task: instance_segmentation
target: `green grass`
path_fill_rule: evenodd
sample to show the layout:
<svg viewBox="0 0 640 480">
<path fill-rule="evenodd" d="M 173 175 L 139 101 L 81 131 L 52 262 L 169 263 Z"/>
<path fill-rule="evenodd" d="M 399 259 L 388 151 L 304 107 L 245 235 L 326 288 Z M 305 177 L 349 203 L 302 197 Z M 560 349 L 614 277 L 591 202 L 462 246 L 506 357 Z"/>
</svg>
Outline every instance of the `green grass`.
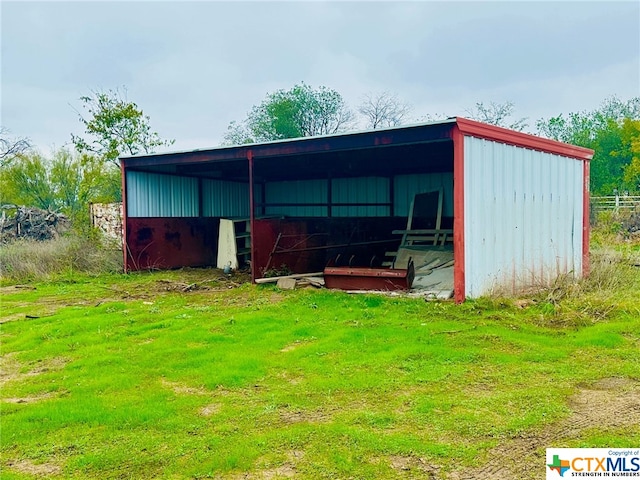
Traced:
<svg viewBox="0 0 640 480">
<path fill-rule="evenodd" d="M 481 464 L 496 445 L 550 428 L 570 416 L 569 397 L 601 378 L 618 377 L 640 380 L 640 269 L 628 267 L 623 285 L 614 291 L 583 287 L 577 295 L 543 295 L 523 308 L 510 299 L 482 299 L 464 304 L 309 290 L 282 292 L 272 286 L 228 288 L 215 271 L 184 271 L 95 277 L 67 276 L 58 282 L 32 284 L 36 288 L 2 292 L 2 350 L 4 375 L 12 375 L 2 386 L 1 427 L 2 478 L 34 478 L 11 464 L 56 465 L 53 478 L 239 478 L 247 472 L 261 478 L 287 477 L 293 467 L 297 478 L 395 478 L 412 473 L 392 468 L 394 456 L 415 458 L 440 467 L 443 478 L 451 471 Z M 603 427 L 566 440 L 567 446 L 626 446 L 640 444 L 640 425 L 611 428 Z M 166 291 L 177 281 L 187 284 L 208 278 L 210 290 Z M 26 403 L 11 403 L 6 399 L 26 399 Z"/>
</svg>

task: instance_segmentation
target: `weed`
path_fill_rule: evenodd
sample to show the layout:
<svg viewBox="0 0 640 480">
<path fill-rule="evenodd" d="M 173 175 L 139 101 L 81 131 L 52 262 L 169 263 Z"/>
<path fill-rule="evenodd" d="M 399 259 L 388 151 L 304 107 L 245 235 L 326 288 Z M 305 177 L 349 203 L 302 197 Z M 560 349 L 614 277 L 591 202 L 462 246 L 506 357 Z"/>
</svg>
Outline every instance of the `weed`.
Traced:
<svg viewBox="0 0 640 480">
<path fill-rule="evenodd" d="M 61 280 L 73 280 L 78 273 L 98 275 L 122 270 L 122 252 L 102 244 L 98 238 L 69 235 L 46 241 L 19 240 L 0 246 L 0 277 L 4 283 L 49 280 L 55 277 Z"/>
<path fill-rule="evenodd" d="M 275 277 L 291 275 L 293 273 L 289 267 L 286 264 L 282 264 L 279 268 L 271 268 L 263 272 L 263 278 L 271 278 Z"/>
</svg>

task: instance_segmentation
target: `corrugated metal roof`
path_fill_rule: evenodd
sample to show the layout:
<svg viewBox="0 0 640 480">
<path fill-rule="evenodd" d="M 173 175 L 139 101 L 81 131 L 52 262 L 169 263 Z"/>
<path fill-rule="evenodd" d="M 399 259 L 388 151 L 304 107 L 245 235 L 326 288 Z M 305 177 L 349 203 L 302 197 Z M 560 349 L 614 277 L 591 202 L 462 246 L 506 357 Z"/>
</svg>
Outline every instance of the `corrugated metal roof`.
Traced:
<svg viewBox="0 0 640 480">
<path fill-rule="evenodd" d="M 247 144 L 227 145 L 221 145 L 216 147 L 185 150 L 168 151 L 161 153 L 142 154 L 138 155 L 120 156 L 120 159 L 142 158 L 153 157 L 160 155 L 178 155 L 238 149 L 246 149 L 250 147 L 257 147 L 310 141 L 312 140 L 336 138 L 371 133 L 383 133 L 389 131 L 395 131 L 420 127 L 426 127 L 436 125 L 444 125 L 456 123 L 456 117 L 451 117 L 443 120 L 404 125 L 400 127 L 393 127 L 377 129 L 372 129 L 360 130 L 324 135 L 283 139 L 265 142 L 260 142 Z"/>
<path fill-rule="evenodd" d="M 456 127 L 466 136 L 472 136 L 583 160 L 590 160 L 593 156 L 593 150 L 567 144 L 553 140 L 492 125 L 460 117 L 452 117 L 445 120 L 382 129 L 358 131 L 328 135 L 287 139 L 251 144 L 213 147 L 209 149 L 198 149 L 152 154 L 119 157 L 123 164 L 140 166 L 171 162 L 175 163 L 188 162 L 245 160 L 250 150 L 256 160 L 260 157 L 291 155 L 306 153 L 320 153 L 332 151 L 369 148 L 388 145 L 405 145 L 431 141 L 443 138 L 441 129 L 449 130 Z"/>
</svg>

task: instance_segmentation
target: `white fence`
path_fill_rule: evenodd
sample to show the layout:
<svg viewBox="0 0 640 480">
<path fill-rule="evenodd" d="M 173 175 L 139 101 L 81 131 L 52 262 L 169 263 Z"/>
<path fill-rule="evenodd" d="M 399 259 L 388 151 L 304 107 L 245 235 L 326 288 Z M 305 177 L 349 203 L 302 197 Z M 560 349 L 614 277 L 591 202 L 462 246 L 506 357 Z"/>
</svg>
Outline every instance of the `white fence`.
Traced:
<svg viewBox="0 0 640 480">
<path fill-rule="evenodd" d="M 616 195 L 612 196 L 591 196 L 591 206 L 594 211 L 608 211 L 631 210 L 636 210 L 640 211 L 640 196 L 624 195 Z"/>
</svg>

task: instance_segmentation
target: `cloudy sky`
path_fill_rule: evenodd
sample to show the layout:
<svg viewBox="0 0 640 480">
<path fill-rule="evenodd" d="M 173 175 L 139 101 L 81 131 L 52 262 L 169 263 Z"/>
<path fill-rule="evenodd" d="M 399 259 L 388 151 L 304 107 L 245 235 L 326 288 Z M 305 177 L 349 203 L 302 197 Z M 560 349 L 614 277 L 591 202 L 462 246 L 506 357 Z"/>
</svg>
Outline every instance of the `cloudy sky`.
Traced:
<svg viewBox="0 0 640 480">
<path fill-rule="evenodd" d="M 136 102 L 151 119 L 152 128 L 163 137 L 177 140 L 172 149 L 180 150 L 219 145 L 230 121 L 243 119 L 252 106 L 260 102 L 268 92 L 289 88 L 302 81 L 314 87 L 323 85 L 339 91 L 353 108 L 366 92 L 391 91 L 413 106 L 413 119 L 436 114 L 463 115 L 478 102 L 514 102 L 517 117 L 529 117 L 532 126 L 538 118 L 597 108 L 607 96 L 615 95 L 624 100 L 640 95 L 640 2 L 445 2 L 423 1 L 397 2 L 345 2 L 339 1 L 261 2 L 150 2 L 21 2 L 1 1 L 1 124 L 17 136 L 27 136 L 42 152 L 69 144 L 71 133 L 82 134 L 76 111 L 82 109 L 78 98 L 92 91 L 126 87 L 128 99 Z"/>
</svg>

